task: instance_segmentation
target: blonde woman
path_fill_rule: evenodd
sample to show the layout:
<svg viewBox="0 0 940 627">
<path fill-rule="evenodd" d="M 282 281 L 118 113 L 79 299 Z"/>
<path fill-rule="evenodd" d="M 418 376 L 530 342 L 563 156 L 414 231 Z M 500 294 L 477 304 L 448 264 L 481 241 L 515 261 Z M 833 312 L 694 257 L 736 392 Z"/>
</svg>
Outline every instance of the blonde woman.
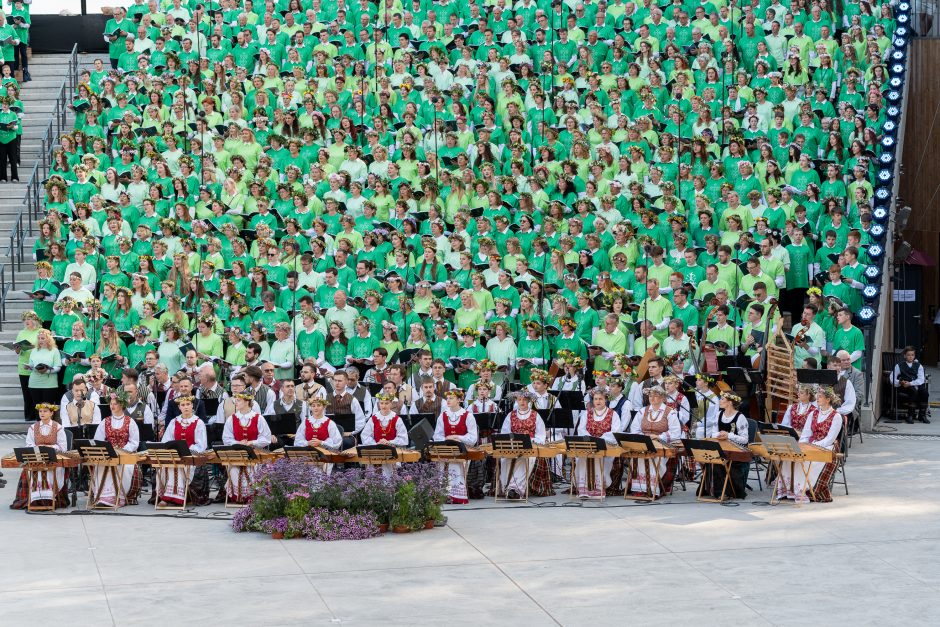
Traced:
<svg viewBox="0 0 940 627">
<path fill-rule="evenodd" d="M 844 417 L 836 411 L 842 401 L 830 386 L 819 388 L 816 394 L 816 407 L 810 410 L 801 432 L 800 442 L 814 445 L 837 453 L 839 448 L 839 436 L 843 427 Z M 829 480 L 835 470 L 835 463 L 811 462 L 806 476 L 803 475 L 802 469 L 789 464 L 782 464 L 780 469 L 781 475 L 777 490 L 777 499 L 789 498 L 798 502 L 809 502 L 807 491 L 811 491 L 815 501 L 828 502 L 832 500 L 829 488 Z"/>
</svg>

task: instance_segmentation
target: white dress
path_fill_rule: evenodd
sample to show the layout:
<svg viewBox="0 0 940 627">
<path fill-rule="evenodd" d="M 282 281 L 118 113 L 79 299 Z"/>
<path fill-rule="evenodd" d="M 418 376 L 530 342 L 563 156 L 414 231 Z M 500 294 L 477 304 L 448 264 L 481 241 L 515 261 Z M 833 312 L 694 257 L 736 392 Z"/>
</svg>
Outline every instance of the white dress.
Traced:
<svg viewBox="0 0 940 627">
<path fill-rule="evenodd" d="M 676 413 L 663 404 L 657 410 L 650 406 L 643 408 L 635 418 L 631 427 L 631 434 L 644 434 L 644 427 L 660 432 L 658 436 L 650 436 L 659 439 L 664 444 L 681 438 L 681 424 Z M 638 473 L 633 475 L 630 490 L 634 492 L 647 493 L 645 463 L 638 463 Z M 650 461 L 651 465 L 655 463 L 661 479 L 665 474 L 667 469 L 667 459 L 661 457 Z M 659 483 L 653 476 L 650 480 L 653 496 L 660 496 L 662 491 Z"/>
<path fill-rule="evenodd" d="M 294 438 L 294 446 L 303 447 L 308 446 L 309 441 L 306 434 L 309 425 L 311 432 L 314 436 L 318 430 L 322 427 L 324 423 L 328 423 L 328 438 L 321 440 L 321 447 L 330 450 L 335 451 L 339 450 L 342 444 L 343 435 L 336 423 L 324 415 L 319 420 L 310 415 L 305 419 L 297 429 Z M 323 469 L 325 473 L 330 474 L 333 468 L 333 463 L 323 464 Z"/>
<path fill-rule="evenodd" d="M 497 496 L 503 496 L 511 490 L 521 495 L 527 494 L 527 488 L 530 474 L 535 460 L 530 458 L 527 464 L 525 459 L 503 461 L 500 465 L 500 485 L 503 489 L 497 491 Z M 528 422 L 534 418 L 534 434 L 531 438 L 533 444 L 546 444 L 546 428 L 544 422 L 538 414 L 531 409 L 525 412 L 516 409 L 506 416 L 499 432 L 505 434 L 514 432 L 512 428 L 513 418 Z"/>
<path fill-rule="evenodd" d="M 164 488 L 163 493 L 158 495 L 160 499 L 177 504 L 183 504 L 186 492 L 193 478 L 193 472 L 184 473 L 177 469 L 162 468 L 158 470 L 162 475 L 161 479 Z M 177 439 L 175 433 L 177 424 L 186 429 L 195 423 L 194 440 L 189 446 L 190 451 L 194 453 L 202 453 L 208 449 L 206 426 L 198 417 L 193 416 L 185 420 L 181 417 L 173 418 L 163 434 L 162 442 L 169 442 Z"/>
<path fill-rule="evenodd" d="M 843 427 L 843 418 L 836 408 L 830 408 L 825 414 L 817 408 L 812 409 L 801 432 L 800 442 L 813 444 L 832 451 Z M 795 464 L 783 463 L 780 467 L 781 481 L 778 485 L 777 498 L 790 498 L 796 500 L 806 500 L 809 487 L 815 485 L 827 463 L 821 462 L 811 462 L 808 469 L 808 482 L 799 463 Z M 823 425 L 827 420 L 831 421 L 824 435 L 818 439 L 813 438 L 814 426 Z"/>
<path fill-rule="evenodd" d="M 49 436 L 53 428 L 57 428 L 56 439 L 56 444 L 51 447 L 58 453 L 65 452 L 67 448 L 67 438 L 64 428 L 53 422 L 44 425 L 40 420 L 29 427 L 26 437 L 26 447 L 37 447 L 35 435 L 37 429 L 42 436 Z M 30 486 L 30 492 L 29 496 L 30 502 L 54 500 L 52 477 L 48 471 L 40 471 L 38 481 L 33 482 Z M 65 468 L 57 468 L 54 472 L 56 485 L 60 491 L 65 485 Z"/>
<path fill-rule="evenodd" d="M 235 427 L 234 421 L 238 421 L 241 429 L 248 429 L 253 421 L 257 420 L 257 438 L 248 442 L 250 447 L 261 449 L 271 444 L 271 432 L 266 420 L 258 412 L 252 412 L 245 414 L 235 412 L 231 417 L 227 419 L 223 429 L 222 441 L 225 446 L 231 446 L 239 443 L 234 431 Z M 228 469 L 229 482 L 225 485 L 229 498 L 238 501 L 244 501 L 250 495 L 255 466 L 250 465 L 245 467 L 231 466 Z"/>
<path fill-rule="evenodd" d="M 389 445 L 397 447 L 405 447 L 408 442 L 408 435 L 407 430 L 401 418 L 396 413 L 384 414 L 377 411 L 365 424 L 361 431 L 362 445 L 376 445 L 379 439 L 386 439 Z M 393 464 L 381 464 L 383 475 L 390 477 L 393 473 Z M 395 435 L 392 439 L 379 437 L 376 435 L 382 432 L 390 433 L 390 424 L 394 424 L 394 431 Z"/>
<path fill-rule="evenodd" d="M 575 458 L 574 471 L 577 491 L 579 496 L 587 498 L 601 498 L 605 496 L 604 487 L 606 480 L 601 481 L 603 477 L 609 477 L 612 469 L 614 458 L 607 457 L 597 459 Z M 604 415 L 596 415 L 593 408 L 585 411 L 577 426 L 576 435 L 581 436 L 589 436 L 603 428 L 604 432 L 599 436 L 593 436 L 603 438 L 608 444 L 617 445 L 617 440 L 612 434 L 621 430 L 621 421 L 617 412 L 612 409 L 608 408 Z M 588 481 L 588 467 L 593 465 L 593 482 Z M 602 426 L 609 418 L 610 422 L 609 426 Z"/>
<path fill-rule="evenodd" d="M 126 464 L 117 467 L 117 473 L 120 479 L 122 487 L 122 493 L 118 500 L 113 482 L 106 480 L 100 492 L 96 495 L 98 504 L 121 507 L 127 504 L 126 498 L 132 486 L 134 474 L 137 470 L 136 465 Z M 93 440 L 102 441 L 107 439 L 107 425 L 109 425 L 112 432 L 123 430 L 125 420 L 129 421 L 127 443 L 119 449 L 128 452 L 137 452 L 139 444 L 139 430 L 134 420 L 124 415 L 117 417 L 111 416 L 99 424 Z M 101 482 L 101 474 L 105 469 L 94 465 L 91 469 L 91 475 L 90 480 L 97 490 Z"/>
<path fill-rule="evenodd" d="M 454 434 L 450 436 L 461 442 L 468 447 L 476 444 L 478 440 L 478 431 L 476 421 L 472 413 L 466 409 L 460 409 L 454 413 L 446 407 L 437 419 L 434 435 L 434 441 L 439 442 L 444 441 L 446 437 L 446 430 L 461 430 L 459 426 L 461 421 L 465 421 L 465 434 Z M 468 496 L 465 475 L 466 468 L 469 462 L 465 460 L 456 460 L 452 462 L 438 462 L 439 467 L 448 475 L 448 495 L 454 503 L 468 504 Z"/>
</svg>

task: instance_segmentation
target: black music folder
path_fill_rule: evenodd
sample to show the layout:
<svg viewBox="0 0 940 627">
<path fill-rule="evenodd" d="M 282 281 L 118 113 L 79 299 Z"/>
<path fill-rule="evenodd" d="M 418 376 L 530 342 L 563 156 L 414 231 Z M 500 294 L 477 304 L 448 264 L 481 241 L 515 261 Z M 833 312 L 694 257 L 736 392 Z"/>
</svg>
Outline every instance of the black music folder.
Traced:
<svg viewBox="0 0 940 627">
<path fill-rule="evenodd" d="M 38 452 L 47 456 L 47 463 L 54 463 L 56 460 L 56 451 L 54 447 L 40 446 L 38 447 L 30 447 L 14 448 L 14 454 L 18 462 L 22 464 L 27 463 L 24 458 L 34 455 L 38 450 Z"/>
<path fill-rule="evenodd" d="M 434 437 L 434 429 L 427 420 L 419 420 L 408 432 L 410 441 L 413 448 L 420 451 L 424 449 L 428 443 L 432 442 Z"/>
<path fill-rule="evenodd" d="M 241 444 L 230 445 L 216 446 L 212 448 L 216 453 L 232 451 L 243 451 L 247 453 L 248 459 L 257 459 L 256 449 L 250 446 Z"/>
<path fill-rule="evenodd" d="M 173 440 L 166 442 L 147 442 L 147 447 L 149 451 L 164 450 L 172 451 L 176 452 L 179 457 L 186 457 L 193 456 L 186 441 L 184 440 Z"/>
<path fill-rule="evenodd" d="M 640 444 L 645 445 L 647 452 L 651 453 L 657 451 L 651 437 L 644 434 L 632 434 L 616 432 L 612 434 L 619 443 L 623 443 Z"/>
<path fill-rule="evenodd" d="M 533 445 L 531 437 L 527 434 L 505 433 L 501 433 L 493 435 L 494 447 L 500 443 L 511 443 L 520 448 L 525 449 L 532 449 Z"/>
<path fill-rule="evenodd" d="M 564 436 L 566 448 L 570 449 L 572 444 L 583 443 L 592 443 L 597 451 L 606 451 L 607 445 L 606 440 L 588 435 L 576 435 L 574 436 Z"/>
</svg>

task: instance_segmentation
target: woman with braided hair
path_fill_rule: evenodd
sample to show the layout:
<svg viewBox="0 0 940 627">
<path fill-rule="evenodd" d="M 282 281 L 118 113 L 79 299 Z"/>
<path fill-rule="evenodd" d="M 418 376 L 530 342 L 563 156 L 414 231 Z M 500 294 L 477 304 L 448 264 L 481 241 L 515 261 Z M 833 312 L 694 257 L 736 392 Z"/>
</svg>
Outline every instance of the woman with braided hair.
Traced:
<svg viewBox="0 0 940 627">
<path fill-rule="evenodd" d="M 838 453 L 839 445 L 839 436 L 843 427 L 844 417 L 836 410 L 842 401 L 830 386 L 820 387 L 816 394 L 816 406 L 810 410 L 801 431 L 800 442 L 812 444 Z M 799 502 L 809 502 L 809 496 L 805 493 L 814 485 L 812 492 L 815 500 L 819 502 L 830 502 L 832 498 L 829 488 L 829 481 L 835 470 L 836 463 L 812 462 L 805 477 L 801 469 L 783 463 L 780 468 L 781 478 L 777 491 L 777 499 L 789 498 Z"/>
</svg>

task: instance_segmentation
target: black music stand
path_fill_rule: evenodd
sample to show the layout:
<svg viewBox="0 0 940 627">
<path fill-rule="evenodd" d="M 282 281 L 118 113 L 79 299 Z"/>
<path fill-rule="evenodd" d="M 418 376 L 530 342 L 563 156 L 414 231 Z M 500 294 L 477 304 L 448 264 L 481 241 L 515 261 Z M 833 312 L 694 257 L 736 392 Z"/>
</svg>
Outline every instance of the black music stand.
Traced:
<svg viewBox="0 0 940 627">
<path fill-rule="evenodd" d="M 703 466 L 700 484 L 696 495 L 698 501 L 707 502 L 723 502 L 726 498 L 728 487 L 730 482 L 731 462 L 724 453 L 719 442 L 712 440 L 691 439 L 683 438 L 682 442 L 687 452 L 695 461 Z M 720 466 L 726 471 L 720 494 L 717 498 L 703 496 L 706 485 L 711 482 L 709 468 L 716 465 Z"/>
<path fill-rule="evenodd" d="M 797 378 L 797 382 L 801 384 L 809 384 L 827 386 L 835 386 L 838 382 L 838 372 L 834 370 L 828 369 L 796 369 Z"/>
<path fill-rule="evenodd" d="M 14 448 L 14 455 L 26 474 L 27 480 L 27 511 L 54 511 L 56 507 L 56 497 L 59 491 L 58 480 L 55 472 L 58 466 L 57 461 L 56 450 L 52 447 L 41 446 L 39 447 L 30 447 Z M 49 505 L 34 505 L 31 498 L 32 487 L 37 480 L 41 486 L 49 484 L 46 472 L 51 472 L 52 476 L 50 489 L 51 497 Z"/>
<path fill-rule="evenodd" d="M 147 456 L 150 464 L 157 474 L 156 487 L 155 510 L 185 510 L 188 498 L 189 485 L 192 474 L 192 467 L 186 464 L 184 459 L 193 456 L 185 440 L 174 440 L 166 442 L 147 442 Z M 162 498 L 165 493 L 171 469 L 175 474 L 176 480 L 179 481 L 178 473 L 182 473 L 182 480 L 186 487 L 183 491 L 183 499 L 180 505 L 172 505 L 162 502 Z"/>
<path fill-rule="evenodd" d="M 302 447 L 296 446 L 289 446 L 285 445 L 283 449 L 286 459 L 293 461 L 299 461 L 310 464 L 318 464 L 322 465 L 330 462 L 323 450 L 316 447 L 306 446 Z"/>
<path fill-rule="evenodd" d="M 504 459 L 510 459 L 508 476 L 511 477 L 519 458 L 523 458 L 526 468 L 526 476 L 529 476 L 530 457 L 534 447 L 530 436 L 526 434 L 506 433 L 499 433 L 493 435 L 493 456 L 496 461 L 494 484 L 494 501 L 500 500 L 500 493 L 506 491 L 506 486 L 502 486 L 501 477 L 501 465 Z M 528 502 L 529 486 L 527 479 L 523 497 L 523 501 Z"/>
<path fill-rule="evenodd" d="M 337 414 L 329 415 L 330 419 L 342 430 L 343 434 L 352 433 L 356 431 L 356 424 L 355 415 L 351 413 L 343 413 L 341 414 Z"/>
<path fill-rule="evenodd" d="M 272 435 L 277 437 L 280 444 L 277 446 L 272 446 L 272 448 L 277 448 L 286 444 L 288 440 L 292 442 L 295 434 L 298 428 L 297 417 L 294 413 L 279 413 L 267 419 L 270 430 Z"/>
<path fill-rule="evenodd" d="M 626 471 L 624 486 L 624 499 L 652 501 L 665 492 L 657 458 L 661 456 L 651 437 L 643 434 L 614 433 L 613 435 L 624 452 L 622 457 Z M 633 478 L 639 474 L 639 465 L 642 460 L 644 468 L 646 492 L 644 496 L 633 495 L 631 489 Z M 654 489 L 654 485 L 658 487 L 658 491 Z"/>
<path fill-rule="evenodd" d="M 437 420 L 438 415 L 430 413 L 412 413 L 401 417 L 407 429 L 411 429 L 419 424 L 423 421 L 432 426 L 432 432 Z"/>
<path fill-rule="evenodd" d="M 434 429 L 427 420 L 420 420 L 411 427 L 408 432 L 410 443 L 415 450 L 422 451 L 429 443 L 433 441 L 434 435 Z"/>
<path fill-rule="evenodd" d="M 491 431 L 498 428 L 495 423 L 497 418 L 497 414 L 493 412 L 484 412 L 486 413 L 473 414 L 479 431 Z"/>
</svg>

